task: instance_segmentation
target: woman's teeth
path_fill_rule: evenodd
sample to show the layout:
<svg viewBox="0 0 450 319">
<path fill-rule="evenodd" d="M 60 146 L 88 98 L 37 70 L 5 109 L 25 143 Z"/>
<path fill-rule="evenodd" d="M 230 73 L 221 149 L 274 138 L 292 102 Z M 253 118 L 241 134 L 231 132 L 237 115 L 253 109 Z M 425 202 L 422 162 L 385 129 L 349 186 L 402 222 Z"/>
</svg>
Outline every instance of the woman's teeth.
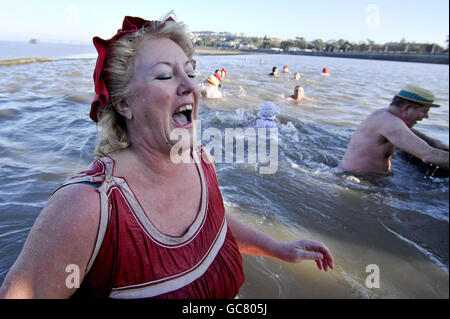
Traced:
<svg viewBox="0 0 450 319">
<path fill-rule="evenodd" d="M 179 125 L 184 126 L 190 123 L 191 121 L 191 114 L 193 106 L 191 105 L 186 105 L 177 109 L 173 116 L 174 121 Z"/>
<path fill-rule="evenodd" d="M 193 106 L 192 105 L 191 103 L 190 105 L 186 105 L 181 107 L 178 109 L 177 110 L 175 113 L 186 111 L 192 111 Z"/>
</svg>

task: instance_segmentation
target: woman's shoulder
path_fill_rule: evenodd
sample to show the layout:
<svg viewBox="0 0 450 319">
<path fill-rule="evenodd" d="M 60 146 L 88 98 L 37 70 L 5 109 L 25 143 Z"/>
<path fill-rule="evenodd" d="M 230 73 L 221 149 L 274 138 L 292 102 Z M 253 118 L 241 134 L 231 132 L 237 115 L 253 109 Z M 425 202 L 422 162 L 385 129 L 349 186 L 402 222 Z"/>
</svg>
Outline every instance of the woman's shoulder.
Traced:
<svg viewBox="0 0 450 319">
<path fill-rule="evenodd" d="M 96 188 L 91 186 L 91 185 L 79 183 L 69 184 L 58 189 L 50 198 L 44 210 L 55 210 L 59 212 L 58 216 L 62 218 L 70 218 L 74 222 L 79 219 L 80 223 L 84 222 L 84 218 L 93 219 L 98 219 L 100 212 L 100 197 Z"/>
<path fill-rule="evenodd" d="M 23 295 L 21 288 L 24 282 L 28 288 L 25 293 L 29 293 L 30 297 L 41 298 L 61 298 L 68 297 L 75 291 L 64 283 L 68 275 L 66 271 L 68 265 L 78 267 L 81 282 L 90 257 L 94 248 L 99 224 L 99 201 L 95 199 L 95 189 L 89 186 L 81 184 L 73 184 L 62 188 L 55 192 L 37 218 L 30 232 L 22 250 L 16 262 L 8 274 L 9 288 L 3 293 L 14 295 L 19 292 Z"/>
<path fill-rule="evenodd" d="M 55 238 L 59 238 L 58 241 L 64 246 L 70 247 L 69 242 L 77 242 L 86 248 L 86 254 L 91 252 L 95 241 L 100 221 L 101 208 L 100 201 L 100 196 L 98 192 L 94 187 L 83 184 L 70 184 L 59 189 L 51 196 L 39 216 L 38 221 L 39 228 L 50 237 Z M 56 234 L 51 233 L 56 229 Z"/>
<path fill-rule="evenodd" d="M 64 219 L 68 219 L 72 223 L 84 223 L 86 220 L 97 221 L 100 213 L 100 196 L 97 188 L 105 178 L 105 174 L 107 170 L 105 163 L 101 160 L 95 160 L 86 167 L 85 169 L 71 177 L 68 181 L 55 190 L 49 199 L 41 214 L 45 218 L 46 215 L 54 216 L 55 212 L 63 224 L 65 223 Z"/>
</svg>

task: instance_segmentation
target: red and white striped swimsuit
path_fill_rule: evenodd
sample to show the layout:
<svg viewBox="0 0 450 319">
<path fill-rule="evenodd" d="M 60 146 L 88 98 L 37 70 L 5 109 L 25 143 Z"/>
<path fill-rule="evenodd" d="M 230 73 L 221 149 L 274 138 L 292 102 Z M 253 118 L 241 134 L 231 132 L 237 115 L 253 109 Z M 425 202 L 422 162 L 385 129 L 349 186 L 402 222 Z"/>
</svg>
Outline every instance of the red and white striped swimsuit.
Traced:
<svg viewBox="0 0 450 319">
<path fill-rule="evenodd" d="M 180 237 L 170 236 L 160 232 L 149 220 L 136 197 L 124 178 L 114 176 L 114 161 L 107 156 L 92 163 L 88 169 L 74 176 L 67 184 L 86 182 L 98 185 L 101 204 L 101 214 L 99 228 L 95 247 L 87 268 L 83 282 L 72 297 L 97 298 L 180 298 L 186 299 L 205 298 L 235 298 L 244 280 L 241 257 L 234 237 L 226 223 L 224 206 L 213 165 L 206 163 L 201 155 L 201 164 L 196 164 L 201 179 L 202 189 L 200 208 L 194 221 L 184 235 Z"/>
</svg>

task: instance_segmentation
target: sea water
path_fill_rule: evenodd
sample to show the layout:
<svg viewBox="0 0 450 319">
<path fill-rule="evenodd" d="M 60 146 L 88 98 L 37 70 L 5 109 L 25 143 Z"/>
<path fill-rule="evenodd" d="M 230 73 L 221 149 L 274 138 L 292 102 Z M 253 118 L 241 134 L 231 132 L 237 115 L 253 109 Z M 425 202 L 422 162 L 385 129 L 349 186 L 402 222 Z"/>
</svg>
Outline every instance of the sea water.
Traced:
<svg viewBox="0 0 450 319">
<path fill-rule="evenodd" d="M 372 111 L 387 106 L 395 93 L 408 84 L 422 86 L 433 91 L 442 107 L 430 109 L 429 117 L 415 126 L 418 130 L 447 144 L 449 135 L 449 65 L 285 55 L 237 55 L 233 56 L 196 56 L 198 77 L 200 85 L 215 69 L 226 68 L 228 76 L 222 82 L 223 99 L 213 100 L 200 99 L 199 116 L 203 130 L 213 127 L 224 133 L 226 129 L 247 128 L 256 120 L 259 104 L 269 100 L 280 106 L 277 158 L 277 171 L 271 174 L 260 174 L 259 163 L 220 161 L 215 165 L 227 212 L 276 238 L 285 241 L 306 238 L 322 241 L 329 247 L 335 258 L 335 270 L 320 272 L 312 260 L 292 265 L 272 258 L 244 256 L 245 282 L 239 293 L 239 298 L 449 298 L 448 258 L 449 252 L 449 179 L 428 177 L 413 164 L 398 156 L 394 157 L 392 173 L 387 176 L 367 178 L 341 174 L 337 167 L 356 128 Z M 53 191 L 66 179 L 90 163 L 97 138 L 97 128 L 88 116 L 93 93 L 92 73 L 95 65 L 95 51 L 66 46 L 36 54 L 31 44 L 24 43 L 21 57 L 3 54 L 2 59 L 30 57 L 52 57 L 53 61 L 0 66 L 0 221 L 0 284 L 18 255 L 35 220 Z M 306 95 L 317 101 L 297 103 L 286 100 L 298 83 L 304 87 Z M 280 69 L 287 64 L 292 73 L 269 77 L 273 65 Z M 370 285 L 373 265 L 378 267 L 378 286 Z M 300 81 L 293 80 L 294 71 L 302 74 Z M 327 66 L 330 76 L 321 75 L 322 68 Z"/>
</svg>

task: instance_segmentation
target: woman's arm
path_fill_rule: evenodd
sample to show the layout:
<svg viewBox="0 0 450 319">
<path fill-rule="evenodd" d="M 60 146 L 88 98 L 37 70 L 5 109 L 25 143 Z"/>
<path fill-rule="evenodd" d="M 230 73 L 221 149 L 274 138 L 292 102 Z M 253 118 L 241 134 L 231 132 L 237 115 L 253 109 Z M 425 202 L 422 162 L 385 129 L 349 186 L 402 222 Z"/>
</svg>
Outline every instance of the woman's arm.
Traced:
<svg viewBox="0 0 450 319">
<path fill-rule="evenodd" d="M 226 213 L 227 222 L 238 244 L 240 252 L 244 254 L 273 257 L 289 262 L 297 263 L 306 260 L 314 260 L 320 270 L 328 271 L 328 267 L 334 270 L 333 257 L 330 251 L 323 243 L 306 239 L 302 239 L 290 242 L 281 242 L 254 228 L 249 226 L 230 215 Z"/>
<path fill-rule="evenodd" d="M 59 190 L 52 196 L 34 224 L 19 256 L 7 275 L 0 290 L 0 298 L 69 298 L 77 289 L 65 284 L 69 276 L 77 276 L 76 269 L 79 269 L 79 282 L 81 283 L 90 257 L 94 247 L 99 223 L 100 209 L 99 195 L 93 187 L 80 184 L 65 186 Z"/>
<path fill-rule="evenodd" d="M 317 267 L 321 270 L 327 271 L 328 267 L 334 269 L 334 262 L 332 254 L 329 250 L 323 243 L 306 239 L 302 239 L 290 242 L 282 242 L 278 241 L 264 233 L 242 222 L 229 214 L 226 214 L 227 223 L 236 239 L 240 252 L 244 254 L 273 257 L 289 262 L 297 263 L 306 260 L 315 260 Z M 207 163 L 211 163 L 215 172 L 215 167 L 213 159 L 211 155 L 206 148 L 202 148 L 202 155 Z"/>
</svg>

